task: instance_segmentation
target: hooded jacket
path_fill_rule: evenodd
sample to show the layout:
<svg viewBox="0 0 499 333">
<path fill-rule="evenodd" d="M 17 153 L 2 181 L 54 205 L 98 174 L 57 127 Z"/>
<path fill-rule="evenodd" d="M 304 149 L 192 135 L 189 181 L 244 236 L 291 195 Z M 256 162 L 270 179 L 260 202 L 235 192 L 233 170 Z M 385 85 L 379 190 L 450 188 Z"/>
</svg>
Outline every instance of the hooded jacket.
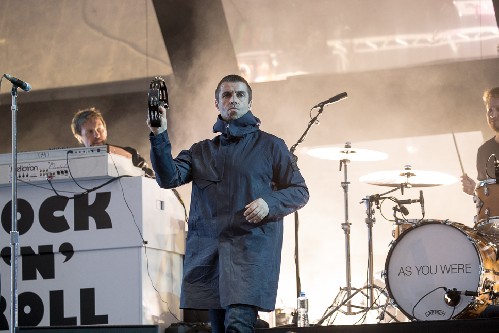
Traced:
<svg viewBox="0 0 499 333">
<path fill-rule="evenodd" d="M 240 118 L 227 122 L 219 116 L 213 128 L 217 136 L 194 144 L 189 150 L 182 150 L 175 159 L 171 154 L 171 145 L 167 132 L 150 136 L 152 165 L 156 173 L 156 180 L 162 188 L 173 188 L 192 181 L 191 200 L 181 296 L 181 308 L 209 309 L 224 308 L 233 304 L 253 305 L 264 311 L 272 311 L 275 306 L 280 268 L 283 233 L 283 217 L 301 208 L 307 203 L 309 196 L 308 188 L 292 156 L 283 140 L 259 129 L 260 121 L 249 111 Z M 248 223 L 243 215 L 246 205 L 258 198 L 265 200 L 269 207 L 269 214 L 258 224 Z"/>
</svg>

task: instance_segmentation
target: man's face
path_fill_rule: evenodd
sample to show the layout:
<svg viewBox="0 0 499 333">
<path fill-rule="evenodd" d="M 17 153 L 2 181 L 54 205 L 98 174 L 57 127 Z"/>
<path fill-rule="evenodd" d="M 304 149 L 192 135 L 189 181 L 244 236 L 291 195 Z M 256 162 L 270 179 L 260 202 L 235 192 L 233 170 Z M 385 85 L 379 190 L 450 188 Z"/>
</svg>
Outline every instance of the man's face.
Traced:
<svg viewBox="0 0 499 333">
<path fill-rule="evenodd" d="M 89 118 L 82 126 L 80 140 L 86 147 L 102 145 L 106 144 L 107 136 L 107 132 L 106 128 L 103 123 L 99 118 Z"/>
<path fill-rule="evenodd" d="M 487 110 L 486 114 L 488 123 L 491 129 L 495 131 L 497 133 L 499 133 L 499 97 L 491 97 L 489 102 L 487 106 Z"/>
<path fill-rule="evenodd" d="M 224 120 L 228 121 L 240 118 L 250 110 L 251 106 L 251 102 L 249 102 L 249 94 L 245 83 L 241 82 L 223 82 L 220 87 L 218 98 L 215 102 L 215 104 L 221 115 Z"/>
</svg>

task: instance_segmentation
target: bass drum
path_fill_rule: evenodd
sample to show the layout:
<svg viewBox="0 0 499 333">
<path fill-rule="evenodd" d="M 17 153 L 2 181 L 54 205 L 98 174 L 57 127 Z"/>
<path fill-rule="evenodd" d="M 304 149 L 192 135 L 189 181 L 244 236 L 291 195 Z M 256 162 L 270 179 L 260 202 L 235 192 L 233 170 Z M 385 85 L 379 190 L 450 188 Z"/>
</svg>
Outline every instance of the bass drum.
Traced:
<svg viewBox="0 0 499 333">
<path fill-rule="evenodd" d="M 480 293 L 490 290 L 498 271 L 494 246 L 472 229 L 456 222 L 427 222 L 418 225 L 404 232 L 395 240 L 390 249 L 385 265 L 385 274 L 386 284 L 389 294 L 395 303 L 409 319 L 421 321 L 434 320 L 445 320 L 453 318 L 473 318 L 478 316 L 490 302 L 488 293 L 476 297 L 461 295 L 458 304 L 450 306 L 451 302 L 446 301 L 446 288 Z"/>
</svg>

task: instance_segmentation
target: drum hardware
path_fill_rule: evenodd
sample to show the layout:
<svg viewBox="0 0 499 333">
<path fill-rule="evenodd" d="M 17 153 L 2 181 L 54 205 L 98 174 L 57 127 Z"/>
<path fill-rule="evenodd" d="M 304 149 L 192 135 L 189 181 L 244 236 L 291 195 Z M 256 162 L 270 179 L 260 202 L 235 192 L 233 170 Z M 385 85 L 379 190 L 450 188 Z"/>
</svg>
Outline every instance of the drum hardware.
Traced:
<svg viewBox="0 0 499 333">
<path fill-rule="evenodd" d="M 366 222 L 368 229 L 368 277 L 367 294 L 367 298 L 369 302 L 369 306 L 371 309 L 374 305 L 374 288 L 380 288 L 374 284 L 373 261 L 373 247 L 372 228 L 375 222 L 374 213 L 375 212 L 372 206 L 373 202 L 372 201 L 373 197 L 368 197 L 368 196 L 363 199 L 366 205 L 366 211 L 367 215 Z M 374 199 L 377 204 L 377 208 L 379 205 L 379 196 L 374 195 Z"/>
<path fill-rule="evenodd" d="M 494 292 L 494 287 L 496 283 L 496 282 L 487 278 L 486 277 L 483 283 L 483 288 L 484 290 L 488 290 L 491 292 L 493 292 L 494 298 L 498 298 L 496 297 L 499 296 L 499 294 Z"/>
<path fill-rule="evenodd" d="M 483 295 L 488 295 L 488 299 L 493 302 L 490 304 L 495 304 L 494 301 L 499 297 L 499 293 L 493 290 L 494 282 L 487 280 L 493 283 L 487 287 L 487 281 L 485 282 L 482 288 L 485 291 L 479 292 L 466 290 L 460 291 L 455 288 L 449 289 L 444 287 L 443 289 L 446 291 L 444 296 L 444 300 L 446 304 L 453 307 L 457 307 L 461 301 L 461 295 L 466 296 L 472 296 L 477 298 Z M 480 310 L 480 306 L 487 305 L 489 304 L 482 300 L 478 300 L 476 304 L 471 305 L 471 308 L 475 311 Z"/>
<path fill-rule="evenodd" d="M 367 216 L 365 220 L 368 228 L 368 278 L 367 285 L 362 288 L 352 288 L 351 290 L 347 290 L 346 298 L 338 305 L 325 314 L 316 324 L 320 325 L 329 317 L 346 305 L 348 310 L 345 314 L 356 314 L 372 310 L 381 309 L 381 312 L 378 318 L 384 318 L 385 314 L 389 315 L 393 320 L 398 321 L 397 318 L 390 313 L 386 311 L 390 299 L 386 293 L 386 289 L 379 286 L 374 283 L 373 261 L 373 245 L 372 228 L 375 222 L 373 203 L 376 204 L 376 208 L 380 209 L 380 201 L 392 197 L 385 197 L 383 196 L 397 190 L 399 188 L 394 188 L 383 194 L 377 194 L 364 197 L 360 203 L 364 202 L 366 206 L 366 212 Z M 351 307 L 351 299 L 360 292 L 368 301 L 367 307 L 354 306 L 360 310 L 355 313 L 350 311 Z M 375 290 L 387 297 L 386 303 L 382 306 L 376 304 L 374 294 Z M 335 297 L 335 301 L 345 289 L 341 288 L 339 294 Z M 353 289 L 355 293 L 348 293 Z"/>
<path fill-rule="evenodd" d="M 393 222 L 392 236 L 396 239 L 401 233 L 410 228 L 424 221 L 425 214 L 424 203 L 424 197 L 423 192 L 424 191 L 420 190 L 419 199 L 406 199 L 402 200 L 392 196 L 381 197 L 380 195 L 375 195 L 377 199 L 376 204 L 378 209 L 383 217 L 387 220 Z M 414 203 L 420 203 L 422 217 L 419 219 L 407 219 L 406 217 L 409 213 L 409 211 L 405 205 L 413 204 Z M 383 215 L 381 207 L 383 203 L 387 199 L 391 201 L 396 204 L 392 207 L 393 215 L 393 219 L 391 220 Z M 396 188 L 392 190 L 383 194 L 384 195 L 388 194 L 398 189 Z"/>
<path fill-rule="evenodd" d="M 343 147 L 319 147 L 306 149 L 305 152 L 310 155 L 321 159 L 336 160 L 340 161 L 339 172 L 343 171 L 343 181 L 340 183 L 344 193 L 344 199 L 345 217 L 344 221 L 341 225 L 345 237 L 345 254 L 346 276 L 346 287 L 341 287 L 339 293 L 335 296 L 335 301 L 343 297 L 341 304 L 337 306 L 319 321 L 322 322 L 326 319 L 333 313 L 339 310 L 344 306 L 346 306 L 345 314 L 352 315 L 360 313 L 352 311 L 351 299 L 356 295 L 362 291 L 362 289 L 352 288 L 351 281 L 350 237 L 351 224 L 349 220 L 348 189 L 350 183 L 348 179 L 348 164 L 352 161 L 372 161 L 385 160 L 388 156 L 386 153 L 365 149 L 352 148 L 351 143 L 347 141 Z"/>
<path fill-rule="evenodd" d="M 351 224 L 349 220 L 348 190 L 350 182 L 348 180 L 348 164 L 352 161 L 372 161 L 385 160 L 388 156 L 386 153 L 365 149 L 352 148 L 351 142 L 346 142 L 344 147 L 323 147 L 311 148 L 304 150 L 307 154 L 321 159 L 334 160 L 339 160 L 339 172 L 343 171 L 343 181 L 340 183 L 344 193 L 344 203 L 345 219 L 341 226 L 344 233 L 345 243 L 346 283 L 346 287 L 341 287 L 339 293 L 335 299 L 339 298 L 339 294 L 346 292 L 346 297 L 341 306 L 346 305 L 347 309 L 346 314 L 351 315 L 357 313 L 352 312 L 351 298 L 361 290 L 357 291 L 352 294 L 351 276 L 350 241 L 350 234 Z"/>
<path fill-rule="evenodd" d="M 445 292 L 444 299 L 445 303 L 450 306 L 455 307 L 461 302 L 461 295 L 478 297 L 479 293 L 475 291 L 458 291 L 456 288 L 450 289 L 444 287 Z"/>
</svg>

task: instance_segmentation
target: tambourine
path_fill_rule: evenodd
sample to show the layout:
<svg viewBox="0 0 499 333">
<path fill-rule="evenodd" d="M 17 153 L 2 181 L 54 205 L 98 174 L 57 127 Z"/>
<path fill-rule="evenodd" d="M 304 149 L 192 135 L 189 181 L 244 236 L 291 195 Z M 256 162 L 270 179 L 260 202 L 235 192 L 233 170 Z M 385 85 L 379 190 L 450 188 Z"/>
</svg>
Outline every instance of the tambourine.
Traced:
<svg viewBox="0 0 499 333">
<path fill-rule="evenodd" d="M 159 106 L 163 106 L 165 108 L 169 109 L 168 98 L 168 93 L 166 83 L 162 77 L 154 77 L 151 82 L 149 87 L 148 96 L 148 111 L 150 123 L 151 127 L 161 127 L 161 116 L 159 112 Z"/>
</svg>

